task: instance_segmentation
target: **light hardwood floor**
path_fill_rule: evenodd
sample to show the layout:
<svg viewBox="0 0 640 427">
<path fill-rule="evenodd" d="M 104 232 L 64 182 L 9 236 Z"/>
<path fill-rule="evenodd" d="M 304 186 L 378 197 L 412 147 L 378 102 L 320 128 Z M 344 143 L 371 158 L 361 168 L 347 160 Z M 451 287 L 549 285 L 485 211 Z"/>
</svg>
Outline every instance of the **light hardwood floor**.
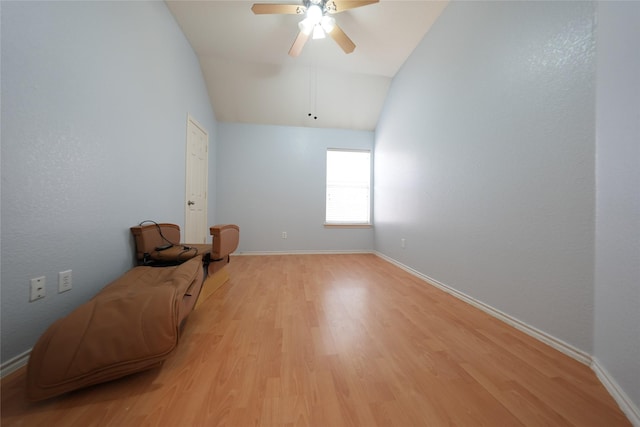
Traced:
<svg viewBox="0 0 640 427">
<path fill-rule="evenodd" d="M 2 426 L 310 426 L 626 426 L 630 425 L 590 368 L 451 296 L 372 254 L 336 255 L 234 256 L 229 267 L 231 279 L 191 313 L 178 348 L 162 367 L 43 402 L 27 403 L 24 399 L 24 371 L 19 371 L 2 381 Z"/>
</svg>

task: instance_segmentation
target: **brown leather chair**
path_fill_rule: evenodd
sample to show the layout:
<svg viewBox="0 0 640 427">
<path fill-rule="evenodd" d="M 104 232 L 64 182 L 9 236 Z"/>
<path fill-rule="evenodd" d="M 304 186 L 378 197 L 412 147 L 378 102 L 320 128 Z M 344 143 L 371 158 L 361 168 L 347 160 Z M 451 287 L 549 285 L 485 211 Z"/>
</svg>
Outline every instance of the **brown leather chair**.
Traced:
<svg viewBox="0 0 640 427">
<path fill-rule="evenodd" d="M 207 244 L 193 244 L 181 243 L 180 229 L 178 225 L 169 223 L 158 223 L 151 221 L 146 221 L 136 226 L 130 228 L 135 240 L 136 252 L 136 259 L 139 265 L 161 266 L 176 265 L 181 263 L 198 255 L 202 255 L 205 263 L 209 261 L 211 250 L 211 245 Z"/>
<path fill-rule="evenodd" d="M 200 296 L 206 276 L 222 269 L 230 260 L 229 254 L 237 248 L 239 240 L 239 227 L 235 225 L 217 225 L 209 228 L 214 241 L 209 245 L 180 244 L 179 226 L 172 224 L 150 224 L 130 228 L 136 240 L 136 257 L 140 264 L 106 286 L 93 298 L 50 326 L 39 339 L 31 352 L 27 368 L 27 397 L 33 401 L 41 400 L 91 385 L 108 381 L 160 365 L 177 346 L 184 321 L 193 310 Z M 144 265 L 147 257 L 158 256 L 157 260 L 149 265 Z M 174 265 L 157 268 L 164 263 Z M 197 248 L 189 251 L 184 246 Z M 171 248 L 160 247 L 170 243 Z M 175 248 L 176 252 L 165 252 Z"/>
</svg>

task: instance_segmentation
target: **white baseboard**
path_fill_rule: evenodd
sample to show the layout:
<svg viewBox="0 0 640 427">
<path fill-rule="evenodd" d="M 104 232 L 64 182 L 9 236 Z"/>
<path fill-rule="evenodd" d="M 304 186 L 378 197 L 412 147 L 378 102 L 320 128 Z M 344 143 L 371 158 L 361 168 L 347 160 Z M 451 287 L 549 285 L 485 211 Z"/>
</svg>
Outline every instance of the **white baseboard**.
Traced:
<svg viewBox="0 0 640 427">
<path fill-rule="evenodd" d="M 297 250 L 293 251 L 248 251 L 236 252 L 230 255 L 235 256 L 257 256 L 280 255 L 316 255 L 339 254 L 374 254 L 375 252 L 371 250 Z"/>
<path fill-rule="evenodd" d="M 617 383 L 601 365 L 596 357 L 592 357 L 592 362 L 591 367 L 601 382 L 618 404 L 630 421 L 635 427 L 640 427 L 640 410 L 629 398 Z"/>
<path fill-rule="evenodd" d="M 436 280 L 429 277 L 379 252 L 375 252 L 376 255 L 423 280 L 428 284 L 436 287 L 503 321 L 508 324 L 557 350 L 590 367 L 630 421 L 636 427 L 640 427 L 640 412 L 637 407 L 604 368 L 600 366 L 596 358 L 585 352 L 569 344 L 484 303 Z"/>
<path fill-rule="evenodd" d="M 23 353 L 11 359 L 4 363 L 0 367 L 0 378 L 3 378 L 8 375 L 16 371 L 26 365 L 28 361 L 31 350 L 31 348 Z"/>
<path fill-rule="evenodd" d="M 591 356 L 567 343 L 517 319 L 489 305 L 453 288 L 417 271 L 381 253 L 375 253 L 380 257 L 430 284 L 499 319 L 521 331 L 545 343 L 580 362 L 587 365 L 591 365 Z"/>
</svg>

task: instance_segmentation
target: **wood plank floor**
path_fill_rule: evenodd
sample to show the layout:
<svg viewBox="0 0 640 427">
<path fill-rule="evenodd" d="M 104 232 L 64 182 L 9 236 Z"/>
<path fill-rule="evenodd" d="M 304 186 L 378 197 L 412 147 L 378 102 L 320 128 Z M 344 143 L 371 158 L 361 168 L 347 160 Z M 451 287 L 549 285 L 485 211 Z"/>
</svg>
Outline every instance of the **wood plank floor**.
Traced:
<svg viewBox="0 0 640 427">
<path fill-rule="evenodd" d="M 178 348 L 162 367 L 43 402 L 27 403 L 24 399 L 24 371 L 19 371 L 2 381 L 1 426 L 332 426 L 626 426 L 630 425 L 590 368 L 439 290 L 372 254 L 330 255 L 236 256 L 229 266 L 231 280 L 209 297 L 189 318 Z"/>
</svg>

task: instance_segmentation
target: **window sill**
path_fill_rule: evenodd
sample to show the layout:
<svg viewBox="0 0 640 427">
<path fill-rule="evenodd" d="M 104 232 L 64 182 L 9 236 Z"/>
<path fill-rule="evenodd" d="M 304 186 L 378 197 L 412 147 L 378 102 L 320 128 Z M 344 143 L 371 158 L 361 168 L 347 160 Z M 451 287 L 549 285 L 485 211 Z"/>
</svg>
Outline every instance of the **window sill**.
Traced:
<svg viewBox="0 0 640 427">
<path fill-rule="evenodd" d="M 374 226 L 373 225 L 369 223 L 370 224 L 362 223 L 364 224 L 336 223 L 324 223 L 324 227 L 327 228 L 371 228 Z"/>
</svg>

